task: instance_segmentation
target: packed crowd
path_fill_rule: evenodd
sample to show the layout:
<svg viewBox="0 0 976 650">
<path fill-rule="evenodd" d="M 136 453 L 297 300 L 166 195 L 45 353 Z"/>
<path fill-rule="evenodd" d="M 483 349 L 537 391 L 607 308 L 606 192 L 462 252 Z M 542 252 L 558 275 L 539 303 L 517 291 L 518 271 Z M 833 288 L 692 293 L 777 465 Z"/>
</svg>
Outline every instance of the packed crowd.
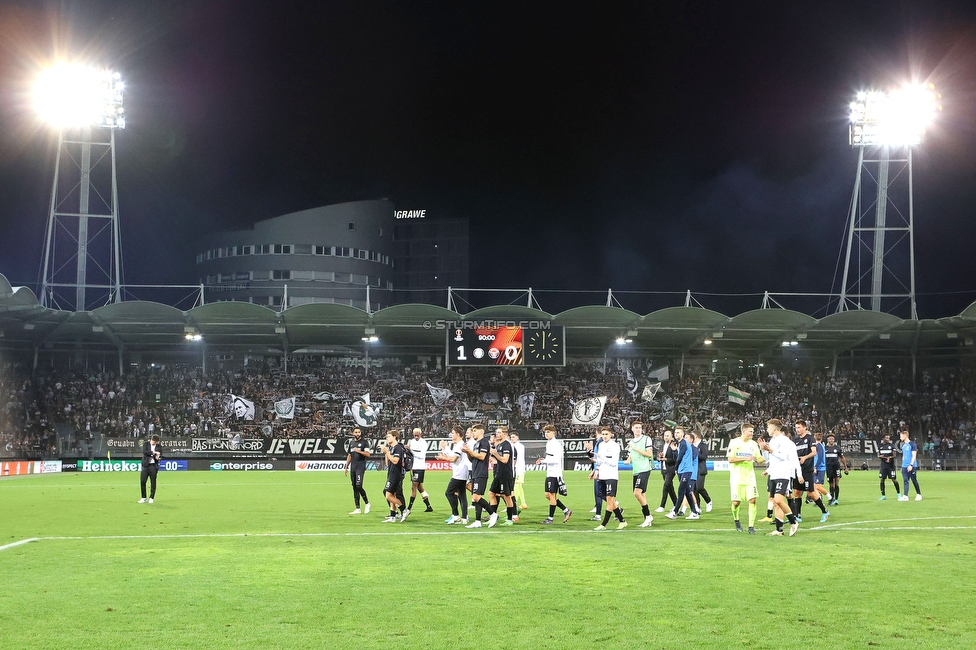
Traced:
<svg viewBox="0 0 976 650">
<path fill-rule="evenodd" d="M 562 437 L 587 436 L 591 429 L 571 426 L 573 404 L 587 397 L 607 396 L 601 423 L 623 432 L 637 416 L 661 428 L 667 423 L 698 424 L 708 437 L 732 429 L 740 421 L 762 422 L 770 418 L 808 420 L 814 430 L 837 435 L 838 439 L 877 438 L 907 428 L 918 438 L 924 455 L 937 457 L 970 456 L 976 425 L 976 372 L 969 370 L 921 372 L 914 382 L 908 372 L 893 370 L 838 373 L 834 378 L 822 372 L 773 370 L 733 377 L 688 372 L 665 381 L 652 400 L 641 400 L 642 389 L 652 381 L 635 368 L 630 393 L 624 368 L 607 370 L 599 363 L 570 364 L 566 368 L 518 370 L 481 369 L 447 370 L 388 363 L 380 369 L 293 362 L 287 372 L 274 365 L 252 365 L 244 369 L 203 373 L 199 369 L 176 366 L 147 366 L 120 376 L 109 372 L 39 371 L 33 376 L 24 369 L 5 364 L 0 371 L 0 444 L 7 455 L 22 453 L 44 456 L 58 455 L 58 444 L 86 456 L 97 437 L 144 437 L 156 432 L 166 437 L 230 437 L 234 435 L 288 437 L 326 436 L 355 427 L 350 408 L 357 401 L 369 404 L 380 428 L 419 426 L 426 431 L 447 431 L 453 423 L 504 420 L 527 436 L 540 438 L 543 425 L 555 422 Z M 241 396 L 255 404 L 254 420 L 241 420 L 228 407 L 229 395 Z M 282 419 L 275 414 L 275 401 L 296 397 L 294 419 Z M 727 401 L 729 384 L 750 394 L 745 407 Z M 451 394 L 436 404 L 427 385 L 449 390 Z"/>
</svg>

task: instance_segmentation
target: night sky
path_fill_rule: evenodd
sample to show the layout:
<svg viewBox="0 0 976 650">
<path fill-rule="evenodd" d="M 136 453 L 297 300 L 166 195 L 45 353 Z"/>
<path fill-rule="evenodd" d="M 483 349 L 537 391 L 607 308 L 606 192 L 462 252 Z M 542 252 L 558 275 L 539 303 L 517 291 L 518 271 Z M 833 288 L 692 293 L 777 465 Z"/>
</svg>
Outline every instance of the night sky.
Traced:
<svg viewBox="0 0 976 650">
<path fill-rule="evenodd" d="M 32 78 L 57 54 L 109 64 L 125 75 L 128 122 L 117 147 L 125 281 L 131 283 L 196 283 L 197 235 L 329 203 L 387 197 L 401 209 L 426 209 L 431 218 L 469 217 L 471 223 L 471 286 L 598 290 L 734 292 L 791 291 L 827 292 L 831 289 L 856 171 L 856 153 L 847 143 L 847 105 L 856 89 L 893 86 L 911 78 L 935 82 L 945 108 L 915 155 L 916 254 L 920 316 L 955 315 L 976 298 L 976 120 L 976 2 L 734 3 L 670 2 L 572 3 L 307 2 L 299 9 L 273 2 L 7 2 L 0 7 L 0 271 L 16 285 L 38 282 L 57 136 L 39 124 L 25 97 Z M 733 306 L 720 297 L 703 304 L 729 314 L 759 306 L 759 297 Z M 623 305 L 643 312 L 640 299 L 620 296 Z M 556 312 L 560 298 L 541 305 Z"/>
</svg>

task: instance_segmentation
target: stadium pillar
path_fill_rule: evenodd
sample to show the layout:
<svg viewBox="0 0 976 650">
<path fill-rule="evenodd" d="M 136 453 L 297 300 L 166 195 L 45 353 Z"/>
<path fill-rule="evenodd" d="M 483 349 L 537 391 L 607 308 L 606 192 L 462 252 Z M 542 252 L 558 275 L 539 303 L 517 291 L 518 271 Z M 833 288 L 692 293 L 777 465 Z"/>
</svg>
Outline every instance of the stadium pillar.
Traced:
<svg viewBox="0 0 976 650">
<path fill-rule="evenodd" d="M 119 347 L 118 350 L 119 375 L 121 377 L 124 371 L 124 360 L 123 351 L 122 347 Z"/>
<path fill-rule="evenodd" d="M 205 375 L 207 370 L 206 366 L 207 352 L 206 343 L 201 341 L 201 367 L 203 375 Z"/>
<path fill-rule="evenodd" d="M 682 353 L 680 362 L 679 375 L 682 379 L 683 377 L 683 372 L 685 355 L 686 354 Z M 689 294 L 690 296 L 690 291 Z"/>
<path fill-rule="evenodd" d="M 836 351 L 833 356 L 830 375 L 832 379 L 836 374 L 837 363 L 838 357 Z"/>
</svg>

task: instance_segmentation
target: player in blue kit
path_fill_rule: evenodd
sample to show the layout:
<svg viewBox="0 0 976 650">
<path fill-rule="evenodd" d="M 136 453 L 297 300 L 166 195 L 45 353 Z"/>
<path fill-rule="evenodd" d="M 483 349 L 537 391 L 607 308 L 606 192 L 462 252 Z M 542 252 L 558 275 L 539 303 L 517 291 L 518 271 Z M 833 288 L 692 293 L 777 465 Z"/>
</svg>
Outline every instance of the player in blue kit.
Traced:
<svg viewBox="0 0 976 650">
<path fill-rule="evenodd" d="M 914 485 L 916 492 L 916 501 L 921 501 L 922 497 L 916 475 L 918 463 L 918 447 L 916 442 L 911 440 L 909 432 L 906 430 L 900 433 L 902 457 L 902 463 L 901 468 L 904 486 L 904 493 L 897 499 L 900 501 L 909 501 L 909 480 Z"/>
<path fill-rule="evenodd" d="M 699 519 L 700 513 L 695 497 L 695 485 L 698 469 L 698 449 L 693 440 L 694 436 L 691 432 L 685 433 L 683 429 L 677 427 L 674 434 L 683 436 L 683 440 L 680 442 L 677 454 L 677 472 L 679 480 L 679 487 L 677 495 L 677 502 L 672 510 L 665 515 L 668 519 L 676 519 L 681 505 L 686 498 L 691 511 L 687 518 L 691 520 Z"/>
</svg>

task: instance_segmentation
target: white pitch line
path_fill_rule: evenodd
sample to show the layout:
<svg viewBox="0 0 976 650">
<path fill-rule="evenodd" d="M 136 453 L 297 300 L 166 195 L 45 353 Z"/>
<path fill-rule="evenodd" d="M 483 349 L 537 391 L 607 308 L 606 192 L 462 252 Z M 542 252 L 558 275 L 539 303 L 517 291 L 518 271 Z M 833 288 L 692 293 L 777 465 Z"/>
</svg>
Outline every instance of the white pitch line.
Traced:
<svg viewBox="0 0 976 650">
<path fill-rule="evenodd" d="M 30 538 L 26 539 L 0 546 L 0 552 L 15 547 L 37 541 L 41 538 Z"/>
<path fill-rule="evenodd" d="M 874 524 L 895 522 L 910 521 L 940 520 L 957 519 L 976 519 L 976 515 L 971 516 L 943 516 L 921 517 L 898 518 L 875 520 L 868 520 L 849 522 L 842 522 L 809 528 L 808 530 L 816 530 L 837 529 L 843 527 L 847 527 L 856 526 L 864 524 Z"/>
<path fill-rule="evenodd" d="M 206 538 L 287 537 L 306 537 L 310 538 L 327 537 L 415 536 L 481 535 L 492 534 L 548 535 L 565 534 L 602 534 L 624 532 L 615 530 L 599 531 L 575 529 L 568 530 L 491 530 L 411 531 L 389 531 L 333 533 L 328 532 L 312 533 L 238 533 L 131 535 L 71 536 L 48 536 L 39 539 L 52 541 L 73 540 L 96 540 L 117 539 L 121 540 L 140 539 L 183 539 Z M 730 528 L 719 528 L 717 529 L 649 529 L 643 532 L 731 532 Z"/>
<path fill-rule="evenodd" d="M 349 532 L 251 533 L 222 533 L 122 535 L 64 536 L 49 536 L 21 541 L 0 548 L 0 550 L 33 541 L 131 540 L 150 539 L 208 539 L 231 538 L 304 538 L 422 536 L 438 536 L 515 534 L 519 535 L 600 534 L 624 532 L 615 530 L 595 531 L 589 529 L 497 530 L 474 530 L 413 531 L 401 530 Z M 800 529 L 801 532 L 853 530 L 871 531 L 878 530 L 962 530 L 976 529 L 976 526 L 933 526 L 869 527 L 863 525 L 889 522 L 958 519 L 976 519 L 976 516 L 948 516 L 944 517 L 924 517 L 848 522 Z M 735 530 L 729 527 L 717 528 L 663 528 L 657 527 L 634 532 L 639 534 L 654 533 L 731 533 Z"/>
<path fill-rule="evenodd" d="M 971 530 L 976 529 L 976 526 L 898 526 L 882 527 L 852 527 L 841 530 L 864 531 L 883 531 L 906 530 Z M 825 531 L 821 528 L 806 529 L 809 532 L 821 531 L 826 532 L 835 532 L 841 529 L 835 529 L 832 531 Z"/>
</svg>

